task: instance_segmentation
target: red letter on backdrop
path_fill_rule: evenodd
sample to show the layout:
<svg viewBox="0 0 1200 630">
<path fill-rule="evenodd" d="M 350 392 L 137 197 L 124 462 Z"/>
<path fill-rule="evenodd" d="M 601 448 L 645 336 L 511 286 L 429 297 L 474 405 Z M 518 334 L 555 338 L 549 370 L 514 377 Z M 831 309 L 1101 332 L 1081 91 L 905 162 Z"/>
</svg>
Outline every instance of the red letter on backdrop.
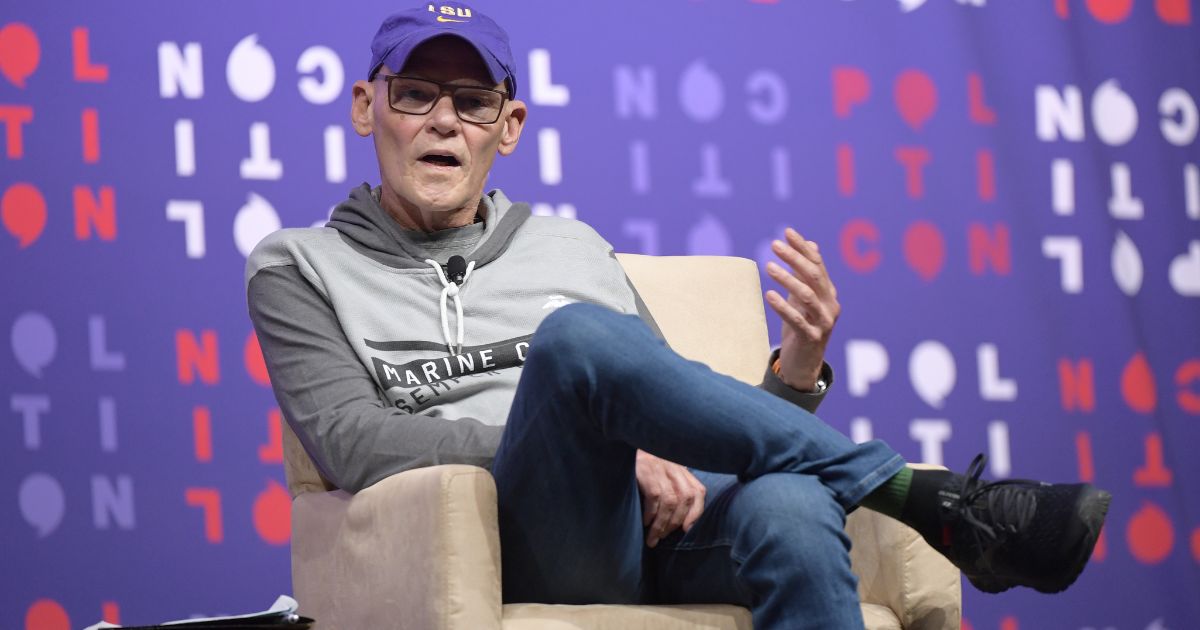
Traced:
<svg viewBox="0 0 1200 630">
<path fill-rule="evenodd" d="M 909 266 L 926 282 L 932 281 L 941 271 L 944 267 L 945 259 L 945 241 L 940 231 L 934 223 L 927 221 L 916 221 L 906 229 L 903 240 L 903 250 L 905 259 Z"/>
<path fill-rule="evenodd" d="M 248 374 L 255 383 L 265 386 L 270 386 L 269 374 L 265 365 L 265 360 L 262 354 L 261 347 L 255 332 L 252 331 L 247 339 L 244 349 L 243 357 L 246 369 Z"/>
<path fill-rule="evenodd" d="M 282 421 L 280 409 L 274 408 L 268 414 L 268 420 L 267 424 L 268 432 L 268 442 L 259 446 L 258 454 L 261 463 L 283 463 L 282 434 Z"/>
<path fill-rule="evenodd" d="M 843 259 L 852 270 L 859 273 L 866 273 L 871 271 L 879 265 L 881 258 L 877 245 L 880 237 L 878 229 L 873 223 L 865 219 L 856 219 L 847 223 L 842 230 L 840 240 L 840 247 Z"/>
<path fill-rule="evenodd" d="M 985 267 L 990 263 L 991 268 L 999 275 L 1009 275 L 1011 271 L 1011 252 L 1008 226 L 1003 223 L 996 223 L 990 235 L 987 227 L 980 223 L 971 223 L 968 233 L 969 249 L 969 264 L 971 272 L 976 275 L 982 275 L 985 271 Z"/>
<path fill-rule="evenodd" d="M 206 384 L 212 385 L 219 381 L 218 340 L 216 332 L 212 330 L 203 330 L 199 345 L 193 332 L 185 329 L 179 329 L 176 333 L 176 340 L 178 379 L 181 384 L 190 384 L 194 382 L 198 371 L 201 380 Z"/>
<path fill-rule="evenodd" d="M 1095 482 L 1095 468 L 1090 433 L 1082 431 L 1077 433 L 1075 438 L 1079 470 L 1080 481 L 1087 483 Z M 1105 534 L 1103 528 L 1092 553 L 1092 561 L 1102 561 L 1106 557 L 1107 549 Z"/>
<path fill-rule="evenodd" d="M 1200 380 L 1200 359 L 1193 359 L 1185 362 L 1179 367 L 1175 375 L 1175 382 L 1178 388 L 1177 399 L 1179 406 L 1186 412 L 1200 415 L 1200 395 L 1195 391 L 1190 391 L 1185 387 Z"/>
<path fill-rule="evenodd" d="M 1122 373 L 1121 380 L 1121 393 L 1127 405 L 1134 411 L 1150 415 L 1155 409 L 1157 400 L 1155 380 L 1149 362 L 1143 352 L 1138 352 L 1129 361 Z"/>
<path fill-rule="evenodd" d="M 982 78 L 978 73 L 968 73 L 968 89 L 969 117 L 973 122 L 983 125 L 992 125 L 996 123 L 996 113 L 985 103 L 984 88 Z"/>
<path fill-rule="evenodd" d="M 1084 431 L 1076 433 L 1076 446 L 1080 482 L 1090 483 L 1095 480 L 1095 472 L 1090 433 Z"/>
<path fill-rule="evenodd" d="M 848 197 L 853 196 L 855 189 L 854 154 L 852 147 L 847 144 L 840 144 L 837 149 L 836 159 L 837 163 L 837 176 L 839 193 L 843 196 Z"/>
<path fill-rule="evenodd" d="M 1172 472 L 1166 466 L 1164 460 L 1162 439 L 1160 433 L 1152 433 L 1145 438 L 1144 445 L 1144 465 L 1135 470 L 1133 478 L 1136 486 L 1143 487 L 1167 487 L 1171 485 L 1173 477 Z"/>
<path fill-rule="evenodd" d="M 99 161 L 100 157 L 100 145 L 99 134 L 98 111 L 93 108 L 88 108 L 83 110 L 81 117 L 82 147 L 82 152 L 84 163 L 95 163 Z"/>
<path fill-rule="evenodd" d="M 11 159 L 18 159 L 23 157 L 23 144 L 22 125 L 33 120 L 33 110 L 30 106 L 6 105 L 0 105 L 0 122 L 4 122 L 6 129 L 6 156 Z"/>
<path fill-rule="evenodd" d="M 833 69 L 832 73 L 833 95 L 833 106 L 835 115 L 840 118 L 848 118 L 854 106 L 865 102 L 870 93 L 870 83 L 868 77 L 860 68 L 840 66 Z"/>
<path fill-rule="evenodd" d="M 897 147 L 895 151 L 895 158 L 905 167 L 906 175 L 906 191 L 909 197 L 914 199 L 921 198 L 924 192 L 923 185 L 922 168 L 932 159 L 929 150 L 923 147 Z"/>
<path fill-rule="evenodd" d="M 186 488 L 185 493 L 185 499 L 188 505 L 201 508 L 204 516 L 204 532 L 206 540 L 212 543 L 220 543 L 223 539 L 223 531 L 220 498 L 220 492 L 212 488 Z"/>
<path fill-rule="evenodd" d="M 1144 499 L 1142 506 L 1128 522 L 1126 533 L 1127 542 L 1131 555 L 1142 564 L 1152 565 L 1160 563 L 1169 556 L 1174 545 L 1174 526 L 1168 514 L 1159 505 Z"/>
<path fill-rule="evenodd" d="M 102 620 L 108 623 L 115 624 L 120 624 L 120 613 L 118 603 L 111 601 L 102 602 Z"/>
<path fill-rule="evenodd" d="M 1161 20 L 1165 23 L 1175 25 L 1186 25 L 1191 23 L 1190 0 L 1156 0 L 1156 11 Z"/>
<path fill-rule="evenodd" d="M 1061 358 L 1058 364 L 1060 384 L 1061 405 L 1065 411 L 1072 411 L 1078 409 L 1084 412 L 1092 412 L 1095 408 L 1093 365 L 1090 359 L 1081 359 L 1076 364 L 1067 359 Z"/>
<path fill-rule="evenodd" d="M 253 519 L 255 528 L 261 538 L 270 545 L 283 545 L 290 541 L 291 527 L 290 517 L 291 511 L 291 498 L 287 490 L 276 481 L 270 480 L 265 490 L 259 494 L 254 503 L 253 512 Z"/>
<path fill-rule="evenodd" d="M 1128 16 L 1132 8 L 1133 0 L 1086 0 L 1086 5 L 1088 9 L 1097 20 L 1105 23 L 1112 24 L 1124 21 Z"/>
<path fill-rule="evenodd" d="M 77 82 L 104 82 L 108 80 L 108 67 L 104 64 L 94 64 L 90 61 L 89 42 L 89 30 L 85 27 L 76 27 L 72 33 L 74 77 Z"/>
<path fill-rule="evenodd" d="M 982 149 L 977 154 L 978 192 L 980 199 L 984 201 L 994 201 L 996 194 L 994 158 L 990 150 Z"/>
<path fill-rule="evenodd" d="M 210 410 L 205 406 L 196 406 L 193 411 L 194 448 L 196 461 L 206 463 L 211 461 L 212 457 L 211 424 Z"/>
<path fill-rule="evenodd" d="M 79 240 L 85 240 L 91 238 L 93 225 L 100 240 L 111 241 L 115 239 L 117 234 L 117 228 L 115 212 L 115 193 L 111 186 L 101 186 L 99 201 L 87 186 L 75 186 L 74 191 L 75 221 L 75 237 Z"/>
</svg>

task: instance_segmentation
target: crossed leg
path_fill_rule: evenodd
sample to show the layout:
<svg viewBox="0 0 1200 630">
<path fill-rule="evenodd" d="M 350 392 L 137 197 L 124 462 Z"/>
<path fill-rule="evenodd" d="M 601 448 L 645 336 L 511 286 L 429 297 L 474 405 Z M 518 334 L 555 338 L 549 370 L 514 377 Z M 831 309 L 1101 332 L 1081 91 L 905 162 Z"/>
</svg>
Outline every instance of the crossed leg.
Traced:
<svg viewBox="0 0 1200 630">
<path fill-rule="evenodd" d="M 711 601 L 750 605 L 757 627 L 861 627 L 854 577 L 849 570 L 848 543 L 842 530 L 846 511 L 905 466 L 901 457 L 880 441 L 857 445 L 804 409 L 674 354 L 637 319 L 596 306 L 579 304 L 563 307 L 547 318 L 536 331 L 493 469 L 499 496 L 504 600 L 561 603 L 644 603 L 666 601 Z M 637 448 L 697 470 L 710 487 L 707 511 L 688 534 L 665 539 L 653 554 L 645 548 L 634 462 Z"/>
</svg>

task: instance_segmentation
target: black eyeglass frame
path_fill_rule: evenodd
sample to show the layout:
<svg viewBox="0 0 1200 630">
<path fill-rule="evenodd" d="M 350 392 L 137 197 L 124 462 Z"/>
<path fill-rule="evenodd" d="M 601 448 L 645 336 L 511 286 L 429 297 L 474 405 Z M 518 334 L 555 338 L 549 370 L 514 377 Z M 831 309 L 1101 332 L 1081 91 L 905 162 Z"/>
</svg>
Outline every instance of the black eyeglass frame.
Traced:
<svg viewBox="0 0 1200 630">
<path fill-rule="evenodd" d="M 478 86 L 437 82 L 428 79 L 395 74 L 375 76 L 374 80 L 384 79 L 387 83 L 386 88 L 389 108 L 396 112 L 413 115 L 423 115 L 429 113 L 440 99 L 443 94 L 449 94 L 452 106 L 458 118 L 467 123 L 485 125 L 496 123 L 502 115 L 505 103 L 511 99 L 511 95 L 507 92 Z M 402 79 L 422 82 L 437 86 L 439 90 L 438 97 L 432 100 L 423 111 L 406 111 L 398 108 L 393 101 L 391 84 L 393 79 Z M 490 92 L 499 95 L 501 99 L 495 119 L 487 122 L 466 119 L 459 110 L 455 101 L 455 94 L 462 89 L 466 89 Z"/>
</svg>

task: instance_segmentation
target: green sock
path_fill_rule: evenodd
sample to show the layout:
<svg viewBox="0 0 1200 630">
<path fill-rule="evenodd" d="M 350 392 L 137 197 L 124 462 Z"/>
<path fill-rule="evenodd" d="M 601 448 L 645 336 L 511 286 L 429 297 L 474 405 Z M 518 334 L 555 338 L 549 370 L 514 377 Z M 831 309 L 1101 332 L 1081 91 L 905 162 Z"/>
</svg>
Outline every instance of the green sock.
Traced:
<svg viewBox="0 0 1200 630">
<path fill-rule="evenodd" d="M 912 484 L 913 470 L 906 466 L 861 501 L 862 506 L 890 517 L 900 519 Z"/>
</svg>

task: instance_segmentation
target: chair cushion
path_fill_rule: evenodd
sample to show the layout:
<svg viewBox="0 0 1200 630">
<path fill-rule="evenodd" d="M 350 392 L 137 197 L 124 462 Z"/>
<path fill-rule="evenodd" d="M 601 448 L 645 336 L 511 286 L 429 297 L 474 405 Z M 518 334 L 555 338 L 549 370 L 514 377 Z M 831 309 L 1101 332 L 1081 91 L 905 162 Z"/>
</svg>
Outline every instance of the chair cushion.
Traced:
<svg viewBox="0 0 1200 630">
<path fill-rule="evenodd" d="M 574 606 L 535 604 L 510 604 L 503 607 L 502 630 L 687 630 L 692 629 L 715 630 L 752 630 L 752 622 L 748 609 L 729 605 L 631 606 L 594 605 Z M 862 608 L 866 630 L 902 630 L 899 620 L 887 606 L 863 603 Z"/>
<path fill-rule="evenodd" d="M 751 617 L 747 609 L 729 605 L 645 606 L 584 605 L 511 604 L 503 606 L 502 630 L 716 630 L 752 630 Z"/>
<path fill-rule="evenodd" d="M 902 626 L 899 619 L 891 609 L 885 606 L 877 604 L 869 604 L 865 603 L 861 605 L 863 614 L 865 630 L 903 630 Z M 953 626 L 947 625 L 947 630 Z"/>
</svg>

